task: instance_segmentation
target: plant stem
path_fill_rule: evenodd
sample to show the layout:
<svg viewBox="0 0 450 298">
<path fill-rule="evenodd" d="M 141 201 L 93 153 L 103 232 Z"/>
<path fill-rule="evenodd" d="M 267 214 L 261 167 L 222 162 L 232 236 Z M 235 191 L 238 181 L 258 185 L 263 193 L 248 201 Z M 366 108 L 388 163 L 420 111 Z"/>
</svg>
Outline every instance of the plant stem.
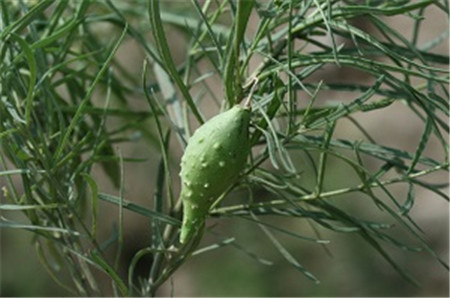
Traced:
<svg viewBox="0 0 450 298">
<path fill-rule="evenodd" d="M 448 169 L 448 163 L 441 165 L 408 175 L 407 176 L 399 177 L 388 180 L 377 182 L 379 183 L 374 182 L 370 184 L 360 184 L 354 187 L 351 187 L 334 190 L 320 193 L 321 194 L 313 193 L 297 197 L 292 200 L 294 201 L 301 202 L 302 201 L 320 199 L 331 197 L 362 190 L 366 189 L 368 186 L 372 188 L 383 186 L 406 181 L 426 175 L 439 170 Z M 286 204 L 286 200 L 271 200 L 273 201 L 259 203 L 235 205 L 227 207 L 216 208 L 210 212 L 210 216 L 215 216 L 238 211 L 256 209 L 262 207 L 272 207 L 280 205 Z"/>
</svg>

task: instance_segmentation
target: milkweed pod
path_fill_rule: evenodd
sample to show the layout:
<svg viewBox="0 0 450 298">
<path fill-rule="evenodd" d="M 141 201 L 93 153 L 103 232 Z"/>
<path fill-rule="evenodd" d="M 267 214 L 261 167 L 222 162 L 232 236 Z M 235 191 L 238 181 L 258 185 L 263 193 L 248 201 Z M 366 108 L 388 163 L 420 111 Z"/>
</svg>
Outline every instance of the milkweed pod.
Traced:
<svg viewBox="0 0 450 298">
<path fill-rule="evenodd" d="M 182 183 L 180 195 L 183 203 L 183 219 L 180 238 L 180 242 L 184 243 L 194 234 L 203 229 L 206 216 L 212 203 L 234 183 L 245 166 L 249 148 L 249 133 L 250 109 L 237 105 L 227 111 L 217 115 L 206 122 L 198 128 L 189 140 L 181 161 L 181 170 L 180 174 Z"/>
</svg>

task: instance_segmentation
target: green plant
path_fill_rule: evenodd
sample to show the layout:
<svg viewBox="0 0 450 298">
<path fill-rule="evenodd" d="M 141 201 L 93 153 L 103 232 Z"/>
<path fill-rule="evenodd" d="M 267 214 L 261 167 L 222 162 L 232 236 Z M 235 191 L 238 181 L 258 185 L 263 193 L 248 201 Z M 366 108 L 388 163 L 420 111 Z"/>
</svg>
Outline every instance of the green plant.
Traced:
<svg viewBox="0 0 450 298">
<path fill-rule="evenodd" d="M 180 154 L 193 130 L 208 119 L 203 115 L 212 109 L 214 115 L 234 105 L 250 93 L 251 83 L 257 78 L 253 96 L 250 135 L 251 153 L 242 178 L 207 215 L 220 224 L 228 219 L 250 222 L 266 236 L 263 246 L 269 241 L 284 260 L 312 281 L 318 281 L 280 237 L 289 236 L 300 246 L 308 241 L 326 247 L 328 232 L 359 236 L 409 282 L 419 283 L 390 256 L 392 247 L 407 251 L 426 252 L 448 270 L 448 265 L 433 249 L 411 215 L 418 189 L 424 189 L 448 201 L 447 182 L 429 180 L 437 173 L 448 171 L 448 71 L 449 57 L 431 51 L 448 38 L 448 30 L 425 42 L 419 42 L 429 10 L 448 20 L 448 1 L 328 1 L 322 0 L 274 1 L 199 1 L 183 2 L 86 0 L 82 1 L 18 1 L 0 1 L 0 158 L 3 195 L 0 228 L 30 231 L 41 262 L 55 281 L 74 295 L 154 295 L 187 260 L 187 256 L 228 246 L 238 249 L 263 264 L 272 264 L 248 249 L 235 237 L 225 236 L 208 225 L 206 230 L 216 241 L 198 249 L 201 238 L 180 246 L 178 240 L 181 223 L 178 168 Z M 374 137 L 379 127 L 365 128 L 364 118 L 400 106 L 410 112 L 420 125 L 420 135 L 413 149 L 407 150 L 400 144 L 386 144 L 383 138 Z M 126 166 L 136 167 L 149 160 L 157 165 L 155 172 L 145 179 L 153 182 L 152 193 L 142 202 L 128 195 Z M 146 217 L 151 236 L 129 261 L 122 254 L 127 247 L 124 219 L 127 215 Z M 129 41 L 142 53 L 142 68 L 137 73 L 121 60 L 120 51 Z M 180 64 L 174 54 L 177 49 L 171 37 L 174 30 L 186 38 L 186 51 Z M 411 32 L 403 33 L 388 22 L 400 17 L 411 24 Z M 117 215 L 115 228 L 98 228 L 109 218 L 102 216 L 112 209 Z M 147 145 L 143 155 L 122 154 L 124 145 L 138 146 Z M 147 254 L 152 257 L 146 275 L 138 274 L 136 268 Z M 96 170 L 99 166 L 119 193 L 114 196 Z M 338 128 L 347 122 L 359 133 L 356 140 Z M 110 289 L 99 282 L 100 276 L 106 276 L 112 285 Z M 308 224 L 315 235 L 304 235 L 301 227 Z M 395 191 L 396 184 L 406 187 L 405 195 Z M 294 222 L 296 231 L 285 225 L 286 218 Z M 339 77 L 356 71 L 351 80 Z M 221 82 L 218 89 L 213 87 L 214 80 Z M 71 276 L 69 284 L 60 276 Z"/>
</svg>

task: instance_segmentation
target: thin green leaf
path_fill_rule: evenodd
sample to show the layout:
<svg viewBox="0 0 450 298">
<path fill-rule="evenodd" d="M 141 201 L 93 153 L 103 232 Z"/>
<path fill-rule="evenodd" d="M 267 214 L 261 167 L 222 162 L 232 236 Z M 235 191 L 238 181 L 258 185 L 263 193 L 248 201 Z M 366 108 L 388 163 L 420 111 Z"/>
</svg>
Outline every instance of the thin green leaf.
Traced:
<svg viewBox="0 0 450 298">
<path fill-rule="evenodd" d="M 36 83 L 37 77 L 37 67 L 36 62 L 33 51 L 28 45 L 26 41 L 19 36 L 15 34 L 10 34 L 10 38 L 14 40 L 19 44 L 23 51 L 27 60 L 29 68 L 29 76 L 28 89 L 27 94 L 25 100 L 26 104 L 25 111 L 25 120 L 28 126 L 31 122 L 31 113 L 33 102 L 34 92 L 34 88 Z"/>
<path fill-rule="evenodd" d="M 99 193 L 99 198 L 104 201 L 114 204 L 118 206 L 122 204 L 123 208 L 135 213 L 142 215 L 149 218 L 153 218 L 162 222 L 172 225 L 177 226 L 181 226 L 181 222 L 174 218 L 162 213 L 158 213 L 124 199 L 122 200 L 118 197 L 111 195 L 103 193 Z"/>
<path fill-rule="evenodd" d="M 94 91 L 96 86 L 100 79 L 107 70 L 110 64 L 126 35 L 126 27 L 115 44 L 107 58 L 102 67 L 96 76 L 94 80 L 88 89 L 86 94 L 83 99 L 79 105 L 77 110 L 65 132 L 55 151 L 54 157 L 54 161 L 58 161 L 62 152 L 68 141 L 70 135 L 75 128 L 75 126 L 79 124 L 79 121 L 82 116 L 88 102 L 91 96 Z"/>
<path fill-rule="evenodd" d="M 204 122 L 202 117 L 197 108 L 186 86 L 183 82 L 176 68 L 167 42 L 166 35 L 164 31 L 160 15 L 159 0 L 150 0 L 148 13 L 150 19 L 152 32 L 156 40 L 158 49 L 162 59 L 164 65 L 165 70 L 169 73 L 171 77 L 175 82 L 180 90 L 184 98 L 191 109 L 194 115 L 200 124 Z"/>
<path fill-rule="evenodd" d="M 320 283 L 320 281 L 311 273 L 304 268 L 284 247 L 273 235 L 264 225 L 260 224 L 259 225 L 259 226 L 266 235 L 268 238 L 277 249 L 287 262 L 292 265 L 303 274 L 308 278 L 310 279 L 316 283 Z M 251 216 L 256 220 L 258 220 L 255 215 Z"/>
<path fill-rule="evenodd" d="M 123 280 L 119 277 L 112 267 L 101 257 L 96 253 L 93 252 L 89 255 L 92 259 L 92 261 L 105 271 L 112 279 L 113 280 L 115 285 L 119 288 L 120 292 L 123 296 L 126 296 L 128 292 L 128 289 L 126 285 Z"/>
</svg>

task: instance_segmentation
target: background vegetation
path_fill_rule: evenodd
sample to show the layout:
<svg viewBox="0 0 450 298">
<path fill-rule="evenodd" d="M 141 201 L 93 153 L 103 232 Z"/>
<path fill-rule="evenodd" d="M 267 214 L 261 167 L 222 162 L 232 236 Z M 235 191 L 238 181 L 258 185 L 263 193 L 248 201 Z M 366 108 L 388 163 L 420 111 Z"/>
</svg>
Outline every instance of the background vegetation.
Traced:
<svg viewBox="0 0 450 298">
<path fill-rule="evenodd" d="M 0 0 L 0 182 L 2 189 L 0 210 L 1 244 L 1 296 L 100 296 L 104 295 L 287 296 L 445 296 L 449 294 L 448 271 L 448 102 L 448 1 L 329 1 L 315 0 L 289 1 L 116 1 L 104 0 L 62 1 Z M 206 233 L 198 247 L 180 247 L 177 241 L 180 215 L 176 208 L 179 189 L 179 161 L 188 137 L 201 123 L 247 96 L 254 79 L 258 79 L 252 103 L 252 153 L 242 179 L 211 211 Z M 185 253 L 196 248 L 191 258 L 185 258 Z"/>
</svg>

